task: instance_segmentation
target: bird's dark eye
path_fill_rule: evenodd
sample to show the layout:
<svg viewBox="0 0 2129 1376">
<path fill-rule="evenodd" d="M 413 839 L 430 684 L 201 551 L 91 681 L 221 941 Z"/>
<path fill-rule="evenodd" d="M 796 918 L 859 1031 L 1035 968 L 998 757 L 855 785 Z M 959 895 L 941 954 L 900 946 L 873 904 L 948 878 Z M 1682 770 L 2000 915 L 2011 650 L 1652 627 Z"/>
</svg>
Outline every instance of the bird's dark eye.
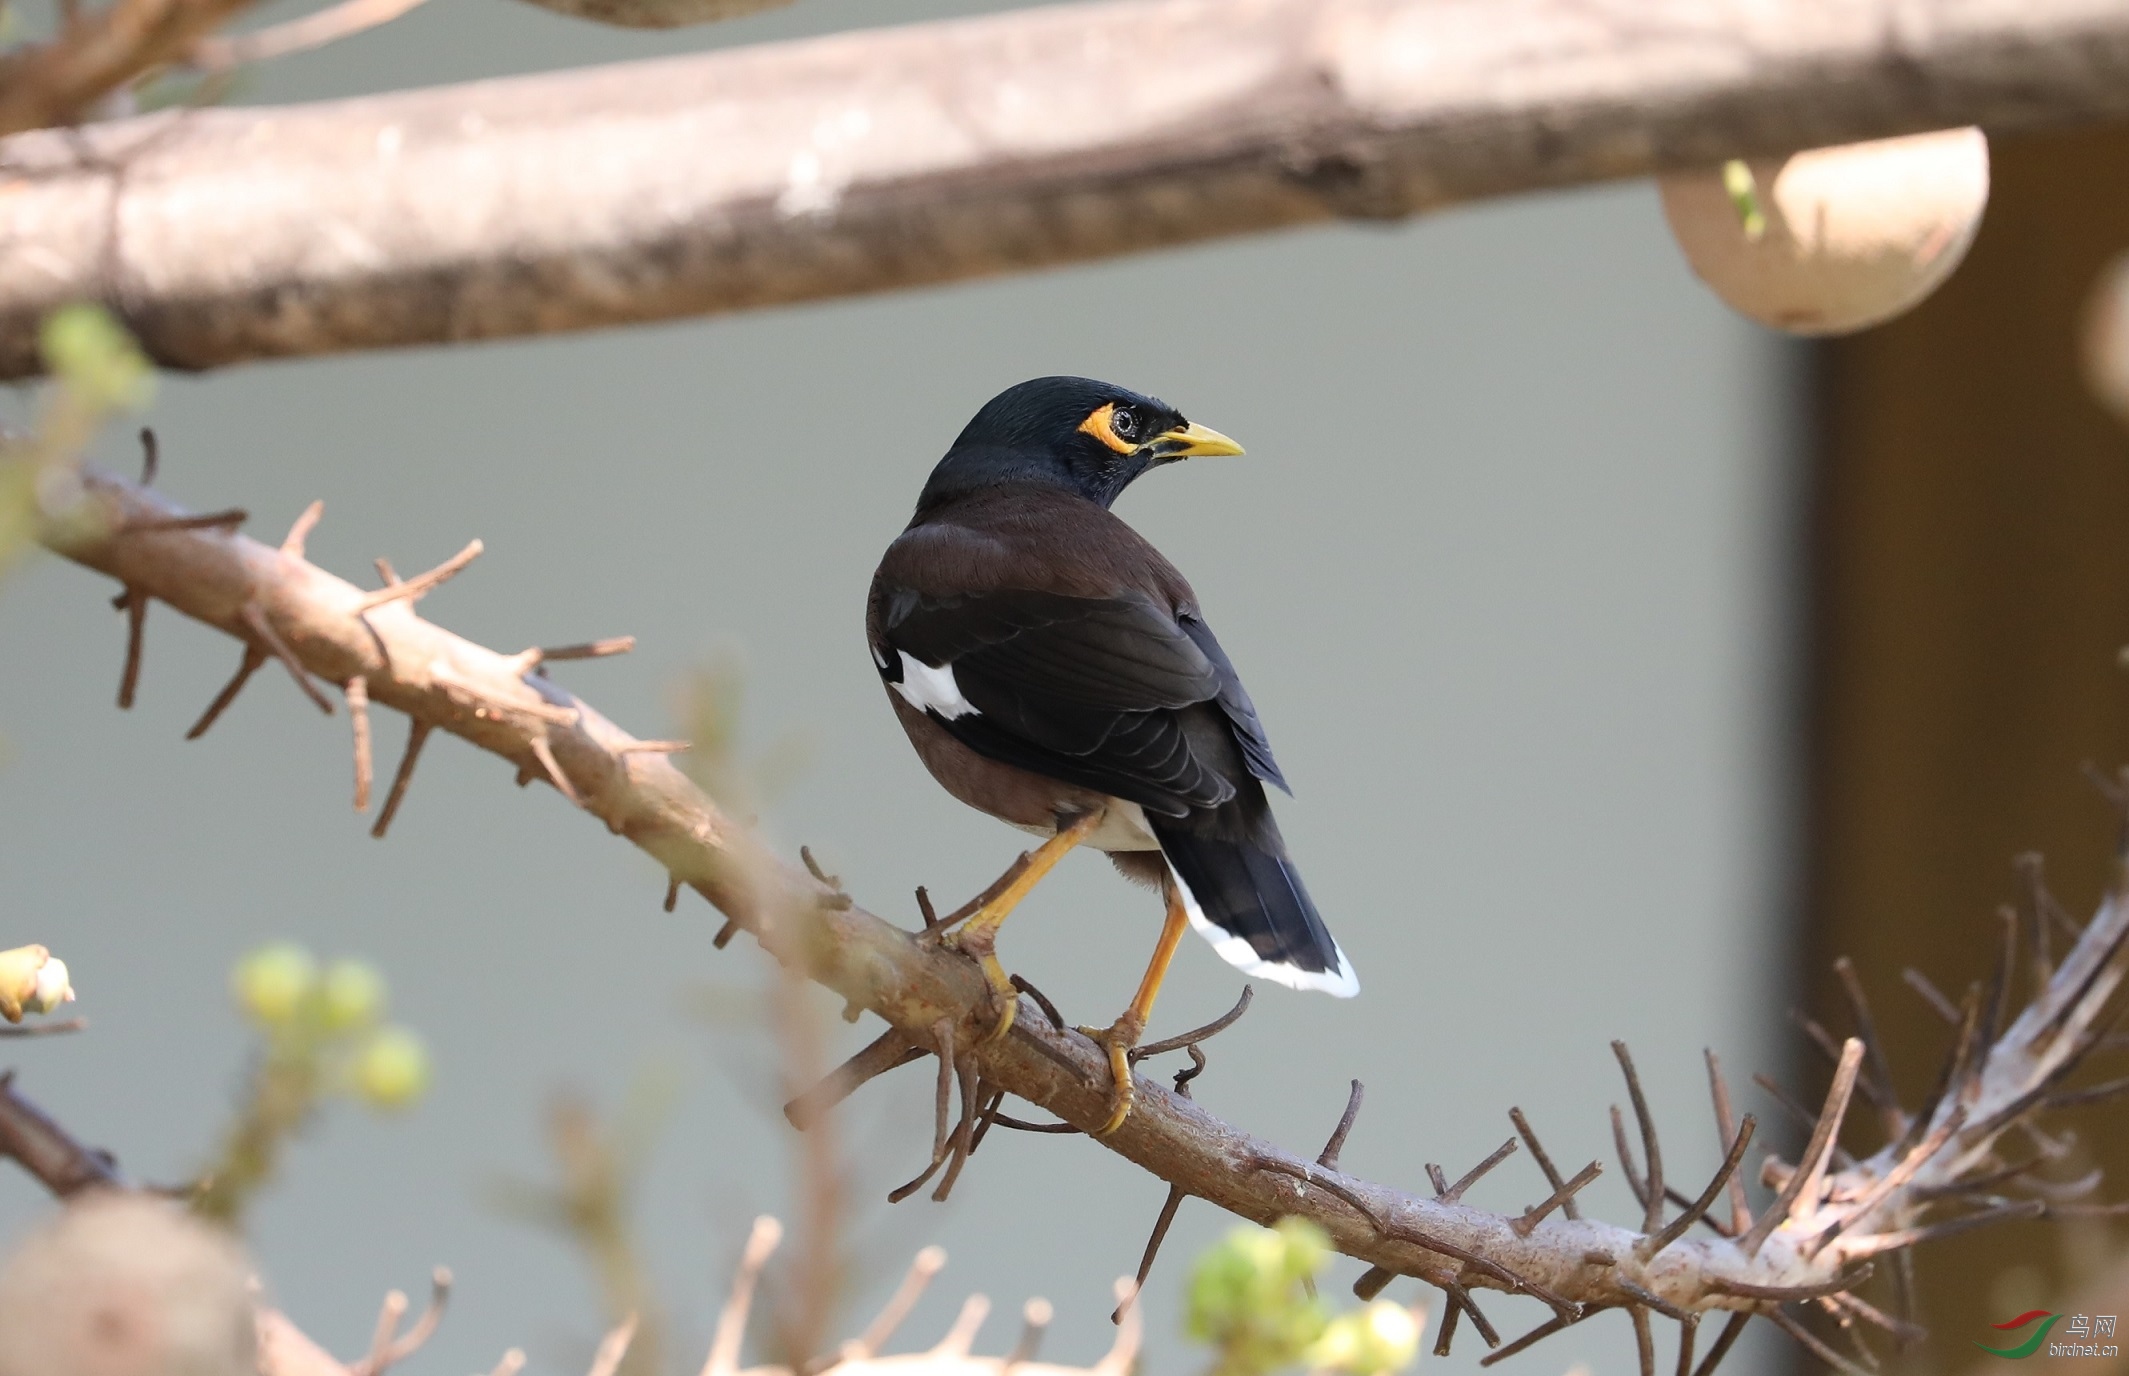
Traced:
<svg viewBox="0 0 2129 1376">
<path fill-rule="evenodd" d="M 1138 413 L 1130 407 L 1117 407 L 1112 414 L 1110 425 L 1112 431 L 1119 439 L 1135 443 L 1139 438 L 1142 422 Z"/>
</svg>

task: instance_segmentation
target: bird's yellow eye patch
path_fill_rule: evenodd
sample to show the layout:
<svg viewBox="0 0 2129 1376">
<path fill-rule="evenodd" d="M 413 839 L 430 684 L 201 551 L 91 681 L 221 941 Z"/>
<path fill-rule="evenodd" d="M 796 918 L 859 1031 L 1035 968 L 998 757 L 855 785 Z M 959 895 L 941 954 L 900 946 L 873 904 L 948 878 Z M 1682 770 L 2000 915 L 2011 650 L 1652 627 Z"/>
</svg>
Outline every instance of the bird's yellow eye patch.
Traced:
<svg viewBox="0 0 2129 1376">
<path fill-rule="evenodd" d="M 1091 435 L 1113 451 L 1122 454 L 1133 453 L 1137 446 L 1121 438 L 1115 432 L 1113 423 L 1116 406 L 1114 402 L 1105 404 L 1087 417 L 1078 428 L 1080 432 Z"/>
</svg>

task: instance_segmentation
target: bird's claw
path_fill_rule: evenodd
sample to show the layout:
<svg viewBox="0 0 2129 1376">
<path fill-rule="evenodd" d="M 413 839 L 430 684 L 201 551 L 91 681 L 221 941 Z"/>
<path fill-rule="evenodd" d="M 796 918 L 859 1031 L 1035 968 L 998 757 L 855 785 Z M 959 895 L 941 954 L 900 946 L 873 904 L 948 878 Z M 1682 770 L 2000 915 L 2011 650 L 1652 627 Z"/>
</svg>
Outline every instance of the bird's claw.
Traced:
<svg viewBox="0 0 2129 1376">
<path fill-rule="evenodd" d="M 1109 1060 L 1112 1073 L 1109 1117 L 1095 1135 L 1105 1138 L 1117 1131 L 1127 1119 L 1135 1102 L 1135 1083 L 1130 1064 L 1130 1054 L 1144 1032 L 1144 1021 L 1128 1011 L 1106 1029 L 1083 1027 L 1077 1029 L 1104 1049 Z"/>
<path fill-rule="evenodd" d="M 1003 1039 L 1009 1032 L 1016 1018 L 1019 994 L 995 954 L 995 928 L 990 926 L 977 927 L 972 923 L 942 934 L 939 939 L 941 944 L 961 952 L 979 964 L 991 989 L 998 1016 L 993 1026 L 980 1040 L 979 1044 L 988 1045 Z"/>
</svg>

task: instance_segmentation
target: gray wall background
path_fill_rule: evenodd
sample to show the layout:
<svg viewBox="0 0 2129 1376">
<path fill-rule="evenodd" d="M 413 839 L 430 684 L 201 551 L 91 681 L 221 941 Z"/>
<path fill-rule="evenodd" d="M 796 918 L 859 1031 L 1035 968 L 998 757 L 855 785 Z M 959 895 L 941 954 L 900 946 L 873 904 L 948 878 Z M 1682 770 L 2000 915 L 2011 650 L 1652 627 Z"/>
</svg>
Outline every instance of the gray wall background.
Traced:
<svg viewBox="0 0 2129 1376">
<path fill-rule="evenodd" d="M 311 557 L 356 578 L 378 553 L 423 568 L 479 534 L 490 552 L 424 609 L 444 625 L 502 648 L 635 632 L 635 656 L 558 672 L 639 734 L 673 731 L 671 686 L 693 664 L 736 650 L 748 665 L 750 739 L 802 732 L 813 762 L 764 820 L 782 844 L 810 843 L 877 910 L 911 916 L 914 884 L 959 901 L 1011 858 L 1022 839 L 951 801 L 924 775 L 882 701 L 858 634 L 866 578 L 936 456 L 982 400 L 1022 377 L 1069 370 L 1153 391 L 1248 444 L 1249 457 L 1160 472 L 1119 506 L 1188 573 L 1253 691 L 1298 794 L 1280 818 L 1365 987 L 1351 1004 L 1266 987 L 1196 1088 L 1210 1108 L 1292 1147 L 1316 1148 L 1357 1076 L 1371 1093 L 1345 1158 L 1353 1170 L 1421 1187 L 1425 1160 L 1459 1172 L 1505 1137 L 1519 1103 L 1567 1163 L 1610 1154 L 1604 1107 L 1622 1097 L 1606 1041 L 1627 1037 L 1647 1072 L 1679 1178 L 1714 1166 L 1699 1051 L 1717 1046 L 1739 1081 L 1777 1056 L 1790 850 L 1794 358 L 1703 294 L 1675 254 L 1649 188 L 1630 185 L 1474 208 L 1391 229 L 1331 228 L 1024 278 L 593 337 L 266 366 L 164 383 L 155 408 L 167 489 L 199 508 L 243 503 L 269 539 L 314 496 L 327 502 Z M 786 1148 L 759 1032 L 690 1011 L 708 995 L 740 1008 L 767 968 L 747 941 L 713 952 L 714 916 L 693 899 L 668 918 L 656 869 L 544 788 L 515 791 L 502 763 L 439 738 L 387 843 L 349 812 L 345 715 L 326 721 L 269 672 L 201 743 L 180 736 L 236 661 L 234 644 L 156 609 L 139 708 L 112 710 L 122 633 L 101 580 L 45 558 L 0 587 L 0 900 L 13 940 L 42 939 L 72 961 L 90 1034 L 11 1049 L 26 1092 L 147 1179 L 178 1179 L 206 1157 L 244 1067 L 245 1036 L 222 991 L 236 955 L 277 936 L 376 959 L 439 1063 L 434 1097 L 403 1121 L 335 1111 L 301 1144 L 255 1221 L 255 1247 L 275 1293 L 319 1339 L 359 1351 L 381 1292 L 453 1264 L 459 1302 L 416 1371 L 483 1371 L 513 1343 L 543 1372 L 579 1371 L 600 1324 L 582 1266 L 562 1244 L 496 1214 L 483 1192 L 498 1173 L 543 1176 L 542 1104 L 567 1083 L 613 1108 L 647 1067 L 679 1086 L 641 1187 L 643 1235 L 695 1360 L 748 1215 L 782 1207 Z M 985 1346 L 1001 1349 L 1028 1294 L 1057 1302 L 1050 1356 L 1085 1361 L 1107 1345 L 1107 1281 L 1132 1267 L 1164 1189 L 1084 1141 L 994 1136 L 946 1206 L 881 1203 L 929 1143 L 924 1070 L 865 1090 L 843 1128 L 859 1170 L 860 1324 L 917 1245 L 942 1241 L 954 1261 L 906 1335 L 927 1342 L 971 1288 L 999 1302 Z M 437 0 L 399 25 L 267 72 L 249 99 L 337 94 L 952 12 L 821 1 L 703 35 L 618 36 L 511 5 Z M 1071 860 L 1007 928 L 1005 955 L 1081 1017 L 1105 1022 L 1129 994 L 1159 921 L 1157 904 L 1091 857 Z M 1229 1224 L 1186 1204 L 1150 1294 L 1150 1371 L 1193 1369 L 1177 1318 L 1188 1258 Z M 1224 1011 L 1241 980 L 1192 941 L 1162 999 L 1155 1036 Z M 1611 1316 L 1548 1343 L 1521 1370 L 1631 1369 L 1627 1323 Z M 1476 1191 L 1488 1206 L 1519 1209 L 1545 1192 L 1520 1160 Z M 0 1173 L 0 1227 L 16 1231 L 49 1207 L 21 1177 Z M 1536 1304 L 1490 1302 L 1506 1332 L 1538 1321 Z M 1595 1195 L 1614 1218 L 1631 1211 L 1613 1168 Z M 1469 1331 L 1436 1371 L 1476 1369 Z M 380 768 L 395 760 L 404 724 L 384 717 Z M 877 1030 L 836 1026 L 841 1050 Z"/>
</svg>

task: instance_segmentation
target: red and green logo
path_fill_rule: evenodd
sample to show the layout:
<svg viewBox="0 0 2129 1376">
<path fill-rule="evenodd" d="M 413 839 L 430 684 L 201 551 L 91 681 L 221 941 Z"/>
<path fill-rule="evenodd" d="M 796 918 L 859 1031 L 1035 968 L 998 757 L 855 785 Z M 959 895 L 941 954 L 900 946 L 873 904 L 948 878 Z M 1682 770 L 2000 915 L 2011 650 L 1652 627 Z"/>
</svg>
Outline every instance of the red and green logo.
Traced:
<svg viewBox="0 0 2129 1376">
<path fill-rule="evenodd" d="M 2023 1359 L 2033 1356 L 2045 1341 L 2049 1330 L 2060 1315 L 2049 1311 L 2034 1309 L 2006 1322 L 1992 1325 L 1995 1330 L 2008 1332 L 2021 1329 L 2038 1321 L 2031 1335 L 2014 1347 L 1998 1349 L 1978 1342 L 1974 1345 L 1993 1355 L 2010 1359 Z"/>
</svg>

